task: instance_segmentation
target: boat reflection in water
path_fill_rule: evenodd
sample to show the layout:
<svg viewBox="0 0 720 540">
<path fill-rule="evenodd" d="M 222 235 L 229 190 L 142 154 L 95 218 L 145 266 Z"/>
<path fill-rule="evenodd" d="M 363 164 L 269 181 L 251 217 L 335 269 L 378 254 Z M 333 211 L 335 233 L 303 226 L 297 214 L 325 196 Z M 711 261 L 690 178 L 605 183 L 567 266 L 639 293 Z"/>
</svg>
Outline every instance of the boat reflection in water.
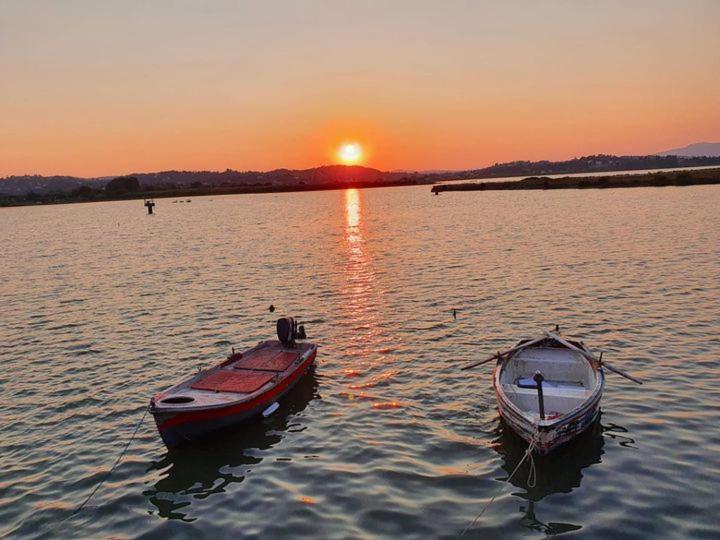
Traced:
<svg viewBox="0 0 720 540">
<path fill-rule="evenodd" d="M 218 432 L 189 446 L 171 450 L 160 460 L 153 462 L 148 471 L 163 471 L 164 477 L 143 493 L 157 509 L 160 517 L 190 521 L 195 521 L 188 511 L 194 500 L 203 499 L 226 491 L 231 484 L 242 482 L 249 471 L 263 460 L 259 455 L 276 445 L 289 433 L 298 429 L 297 414 L 303 411 L 314 397 L 318 397 L 318 385 L 313 366 L 288 394 L 281 399 L 279 409 L 267 418 L 260 418 Z"/>
<path fill-rule="evenodd" d="M 510 481 L 512 485 L 524 491 L 516 495 L 526 500 L 520 507 L 520 511 L 524 514 L 521 520 L 523 526 L 549 535 L 562 534 L 580 529 L 582 525 L 553 522 L 542 522 L 535 514 L 535 505 L 547 496 L 557 493 L 569 493 L 580 486 L 584 469 L 602 461 L 604 442 L 604 434 L 613 438 L 621 437 L 627 441 L 633 440 L 613 432 L 627 431 L 619 426 L 603 426 L 599 417 L 587 430 L 571 442 L 544 456 L 533 455 L 535 466 L 535 480 L 534 484 L 531 474 L 530 459 L 523 463 Z M 528 444 L 510 429 L 501 419 L 492 446 L 503 458 L 503 468 L 509 476 L 523 459 Z"/>
</svg>

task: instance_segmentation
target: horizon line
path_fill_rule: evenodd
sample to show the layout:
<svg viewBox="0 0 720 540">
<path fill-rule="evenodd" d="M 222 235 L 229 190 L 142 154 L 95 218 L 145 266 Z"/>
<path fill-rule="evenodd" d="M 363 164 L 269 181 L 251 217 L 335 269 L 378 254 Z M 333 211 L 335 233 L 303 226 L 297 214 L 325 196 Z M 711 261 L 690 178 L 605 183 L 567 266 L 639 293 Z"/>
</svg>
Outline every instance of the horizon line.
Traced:
<svg viewBox="0 0 720 540">
<path fill-rule="evenodd" d="M 52 174 L 29 173 L 19 174 L 10 174 L 0 177 L 1 181 L 16 177 L 40 177 L 44 178 L 63 177 L 74 178 L 84 180 L 94 180 L 126 177 L 137 175 L 157 174 L 165 172 L 214 173 L 232 172 L 245 173 L 267 173 L 284 170 L 291 171 L 305 171 L 329 167 L 358 168 L 375 170 L 384 173 L 426 174 L 480 170 L 498 165 L 520 163 L 539 163 L 544 162 L 555 163 L 600 156 L 609 156 L 623 158 L 672 157 L 673 155 L 663 155 L 667 150 L 651 154 L 630 154 L 624 155 L 601 153 L 597 153 L 570 157 L 565 159 L 555 160 L 544 159 L 534 160 L 520 159 L 502 162 L 495 162 L 490 165 L 461 168 L 442 168 L 422 169 L 396 168 L 389 170 L 380 169 L 369 165 L 332 163 L 325 164 L 302 168 L 279 167 L 263 170 L 226 168 L 222 169 L 164 169 L 153 171 L 134 171 L 123 174 L 106 174 L 95 176 L 82 176 L 71 174 L 56 173 Z M 714 157 L 718 156 L 687 156 L 675 155 L 675 157 L 687 158 Z M 676 149 L 681 149 L 698 144 L 720 144 L 703 142 L 701 143 L 692 143 Z"/>
</svg>

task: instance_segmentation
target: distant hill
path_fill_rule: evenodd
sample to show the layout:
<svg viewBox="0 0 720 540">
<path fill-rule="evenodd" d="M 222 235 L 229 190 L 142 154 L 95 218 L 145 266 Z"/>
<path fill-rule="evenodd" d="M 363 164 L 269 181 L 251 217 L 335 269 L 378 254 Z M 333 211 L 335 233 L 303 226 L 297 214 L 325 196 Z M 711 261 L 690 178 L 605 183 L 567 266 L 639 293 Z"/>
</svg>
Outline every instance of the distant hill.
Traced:
<svg viewBox="0 0 720 540">
<path fill-rule="evenodd" d="M 599 154 L 562 161 L 517 161 L 505 163 L 497 163 L 491 166 L 479 169 L 460 171 L 449 171 L 445 173 L 431 174 L 424 175 L 424 177 L 432 177 L 437 181 L 529 176 L 625 171 L 680 168 L 685 167 L 720 165 L 720 157 L 690 157 L 670 155 L 666 156 L 655 155 L 643 156 L 620 156 Z"/>
<path fill-rule="evenodd" d="M 25 195 L 29 193 L 35 193 L 39 195 L 44 195 L 52 193 L 63 193 L 71 191 L 85 185 L 92 187 L 103 187 L 109 179 L 89 179 L 67 176 L 54 176 L 46 177 L 38 175 L 27 175 L 23 176 L 11 176 L 0 180 L 0 194 L 11 195 Z"/>
<path fill-rule="evenodd" d="M 359 166 L 331 165 L 299 170 L 279 169 L 264 172 L 228 170 L 222 171 L 180 171 L 174 170 L 126 175 L 137 180 L 141 193 L 154 193 L 193 190 L 197 193 L 259 192 L 343 188 L 350 185 L 372 187 L 388 185 L 430 183 L 448 180 L 455 180 L 582 173 L 720 165 L 720 157 L 695 157 L 670 155 L 631 156 L 593 155 L 562 161 L 517 161 L 495 164 L 486 168 L 452 171 L 385 171 Z M 46 177 L 35 175 L 31 176 L 12 176 L 0 180 L 0 197 L 15 199 L 24 197 L 30 200 L 62 200 L 73 196 L 98 200 L 109 195 L 104 189 L 113 177 L 84 178 L 61 176 Z"/>
<path fill-rule="evenodd" d="M 660 156 L 677 156 L 690 157 L 713 156 L 720 156 L 720 143 L 701 142 L 701 143 L 690 144 L 681 148 L 677 148 L 657 153 Z"/>
<path fill-rule="evenodd" d="M 222 172 L 214 171 L 166 171 L 151 173 L 135 173 L 128 175 L 137 179 L 144 190 L 168 190 L 189 187 L 197 188 L 265 187 L 285 188 L 290 186 L 309 187 L 336 183 L 340 187 L 345 184 L 379 184 L 396 182 L 402 179 L 415 177 L 413 173 L 384 172 L 371 168 L 359 166 L 331 165 L 301 170 L 278 169 L 266 172 L 226 170 Z M 13 196 L 22 196 L 33 194 L 41 196 L 73 192 L 84 186 L 102 190 L 112 177 L 92 178 L 83 178 L 63 176 L 46 177 L 34 175 L 32 176 L 11 176 L 0 180 L 0 195 Z"/>
</svg>

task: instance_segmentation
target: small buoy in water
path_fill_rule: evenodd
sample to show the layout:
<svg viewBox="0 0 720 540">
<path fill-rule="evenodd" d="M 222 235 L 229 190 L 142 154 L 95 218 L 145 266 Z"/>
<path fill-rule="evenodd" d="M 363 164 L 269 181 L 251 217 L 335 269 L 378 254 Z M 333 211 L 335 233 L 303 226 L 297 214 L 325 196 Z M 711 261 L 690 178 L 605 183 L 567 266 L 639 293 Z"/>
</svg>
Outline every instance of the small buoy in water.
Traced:
<svg viewBox="0 0 720 540">
<path fill-rule="evenodd" d="M 452 312 L 454 320 L 458 319 L 457 318 L 457 310 L 455 309 L 453 309 Z"/>
<path fill-rule="evenodd" d="M 269 310 L 272 314 L 275 310 L 275 309 L 274 305 L 271 304 L 269 307 Z"/>
<path fill-rule="evenodd" d="M 267 417 L 276 411 L 279 407 L 279 406 L 278 402 L 275 402 L 262 412 L 263 417 Z"/>
</svg>

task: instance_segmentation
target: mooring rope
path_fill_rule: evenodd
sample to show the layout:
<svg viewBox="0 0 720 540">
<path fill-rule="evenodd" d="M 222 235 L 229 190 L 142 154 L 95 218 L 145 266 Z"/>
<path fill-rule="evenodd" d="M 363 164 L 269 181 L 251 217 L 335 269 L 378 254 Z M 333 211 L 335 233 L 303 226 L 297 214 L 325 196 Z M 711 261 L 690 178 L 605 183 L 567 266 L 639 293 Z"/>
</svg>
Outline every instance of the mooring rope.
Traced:
<svg viewBox="0 0 720 540">
<path fill-rule="evenodd" d="M 536 432 L 531 441 L 523 457 L 512 472 L 505 481 L 501 484 L 492 497 L 483 507 L 480 512 L 473 521 L 469 523 L 457 537 L 458 540 L 464 536 L 480 519 L 486 511 L 500 494 L 502 490 L 509 483 L 525 461 L 530 458 L 530 470 L 527 483 L 529 488 L 534 488 L 536 481 L 536 469 L 534 460 L 532 453 L 539 438 L 539 430 L 536 424 Z"/>
<path fill-rule="evenodd" d="M 535 488 L 537 478 L 535 461 L 531 453 L 529 459 L 530 466 L 527 481 L 527 486 L 530 488 Z"/>
<path fill-rule="evenodd" d="M 144 413 L 137 425 L 131 437 L 109 471 L 103 476 L 99 482 L 88 496 L 69 517 L 73 516 L 79 513 L 92 498 L 98 490 L 112 473 L 118 465 L 127 451 L 134 439 L 147 414 L 149 409 L 147 407 Z"/>
</svg>

